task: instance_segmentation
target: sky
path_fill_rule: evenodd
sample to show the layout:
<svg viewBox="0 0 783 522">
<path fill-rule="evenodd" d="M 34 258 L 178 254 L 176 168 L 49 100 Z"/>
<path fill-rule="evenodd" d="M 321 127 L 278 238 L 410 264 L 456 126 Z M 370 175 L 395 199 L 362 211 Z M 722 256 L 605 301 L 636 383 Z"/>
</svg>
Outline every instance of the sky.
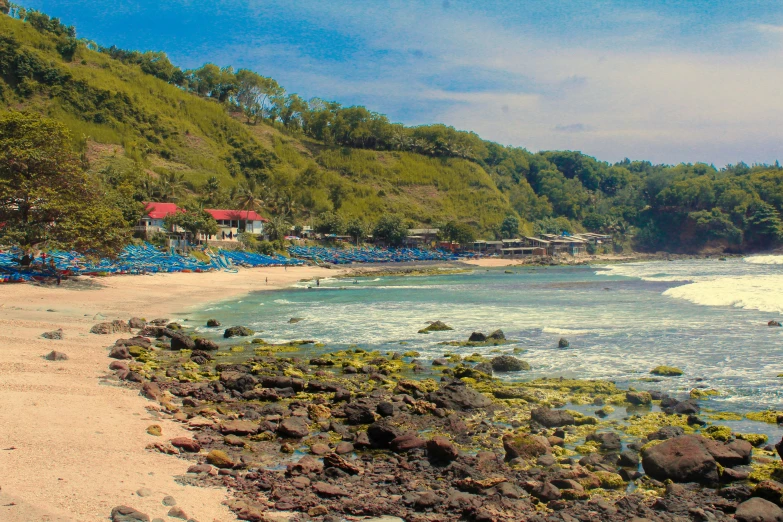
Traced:
<svg viewBox="0 0 783 522">
<path fill-rule="evenodd" d="M 162 50 L 181 68 L 195 68 L 207 62 L 250 69 L 275 79 L 289 92 L 336 101 L 345 106 L 360 104 L 408 125 L 442 123 L 478 133 L 482 138 L 531 150 L 578 150 L 602 160 L 643 159 L 657 163 L 704 162 L 722 166 L 743 161 L 749 164 L 783 162 L 783 3 L 778 0 L 592 0 L 440 0 L 434 1 L 320 0 L 16 0 L 21 5 L 43 11 L 77 28 L 78 35 L 103 45 L 140 50 Z"/>
</svg>

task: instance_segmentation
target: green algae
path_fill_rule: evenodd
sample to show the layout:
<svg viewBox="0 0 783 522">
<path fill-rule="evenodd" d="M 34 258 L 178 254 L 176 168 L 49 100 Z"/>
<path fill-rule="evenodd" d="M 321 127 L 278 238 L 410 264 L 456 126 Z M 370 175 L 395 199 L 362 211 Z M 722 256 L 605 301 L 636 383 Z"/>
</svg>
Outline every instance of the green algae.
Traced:
<svg viewBox="0 0 783 522">
<path fill-rule="evenodd" d="M 701 389 L 695 388 L 690 391 L 690 398 L 699 400 L 709 398 L 707 397 L 713 396 L 720 395 L 720 392 L 714 389 Z"/>
<path fill-rule="evenodd" d="M 730 427 L 719 425 L 713 425 L 715 426 L 710 426 L 702 430 L 702 434 L 707 437 L 711 438 L 718 441 L 727 442 L 731 439 L 732 435 L 732 431 Z"/>
<path fill-rule="evenodd" d="M 682 428 L 687 433 L 693 433 L 694 429 L 687 423 L 687 418 L 680 415 L 667 415 L 662 412 L 656 412 L 643 415 L 634 415 L 629 418 L 629 425 L 617 427 L 629 435 L 643 437 L 658 430 L 659 428 L 667 426 L 677 426 Z"/>
<path fill-rule="evenodd" d="M 748 442 L 755 447 L 760 447 L 768 442 L 768 436 L 764 434 L 748 433 L 736 433 L 735 435 L 737 439 L 744 440 Z"/>
<path fill-rule="evenodd" d="M 773 424 L 778 424 L 778 417 L 783 417 L 783 412 L 772 410 L 765 410 L 767 411 L 753 412 L 745 413 L 745 417 L 751 420 Z"/>
<path fill-rule="evenodd" d="M 652 369 L 650 373 L 654 375 L 665 376 L 680 376 L 684 373 L 681 369 L 671 366 L 660 365 Z"/>
</svg>

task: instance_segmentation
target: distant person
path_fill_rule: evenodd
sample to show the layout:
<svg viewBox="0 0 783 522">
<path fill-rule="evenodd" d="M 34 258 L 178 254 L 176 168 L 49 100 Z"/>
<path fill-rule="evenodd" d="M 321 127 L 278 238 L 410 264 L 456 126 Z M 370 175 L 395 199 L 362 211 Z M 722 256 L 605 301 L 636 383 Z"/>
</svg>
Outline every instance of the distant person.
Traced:
<svg viewBox="0 0 783 522">
<path fill-rule="evenodd" d="M 30 255 L 26 253 L 21 259 L 19 264 L 23 267 L 29 267 L 32 262 L 32 259 Z"/>
<path fill-rule="evenodd" d="M 320 287 L 320 279 L 317 279 L 316 282 L 317 287 Z"/>
<path fill-rule="evenodd" d="M 265 284 L 268 284 L 268 277 L 266 277 L 265 280 Z"/>
</svg>

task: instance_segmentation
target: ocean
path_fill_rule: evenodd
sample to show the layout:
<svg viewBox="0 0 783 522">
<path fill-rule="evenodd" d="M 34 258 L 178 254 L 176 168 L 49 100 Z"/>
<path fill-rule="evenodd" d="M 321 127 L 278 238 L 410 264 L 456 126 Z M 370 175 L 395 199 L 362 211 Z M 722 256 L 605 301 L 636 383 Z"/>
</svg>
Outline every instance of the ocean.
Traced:
<svg viewBox="0 0 783 522">
<path fill-rule="evenodd" d="M 320 350 L 338 350 L 354 345 L 368 350 L 421 352 L 421 359 L 430 360 L 448 352 L 466 354 L 512 353 L 530 363 L 533 370 L 502 376 L 512 380 L 557 377 L 612 380 L 621 386 L 663 391 L 684 398 L 692 388 L 714 388 L 720 394 L 702 402 L 703 409 L 741 413 L 783 407 L 783 328 L 767 327 L 767 321 L 783 319 L 783 256 L 760 256 L 743 258 L 643 262 L 602 266 L 518 267 L 506 269 L 476 269 L 465 273 L 410 277 L 370 277 L 322 280 L 320 286 L 305 281 L 288 290 L 258 293 L 220 303 L 187 315 L 188 324 L 203 324 L 213 316 L 225 325 L 246 325 L 259 332 L 255 335 L 271 343 L 308 338 L 327 345 Z M 465 341 L 473 330 L 487 333 L 501 328 L 510 342 L 500 347 L 456 347 L 439 344 L 445 341 Z M 675 366 L 685 371 L 682 377 L 665 377 L 649 383 L 651 369 L 659 365 Z M 428 334 L 417 333 L 428 321 L 442 320 L 455 330 Z M 222 329 L 196 328 L 199 333 L 221 340 Z M 768 425 L 763 432 L 780 438 L 779 429 Z M 571 343 L 568 349 L 557 348 L 561 336 Z M 288 322 L 294 317 L 303 319 L 294 325 Z"/>
</svg>

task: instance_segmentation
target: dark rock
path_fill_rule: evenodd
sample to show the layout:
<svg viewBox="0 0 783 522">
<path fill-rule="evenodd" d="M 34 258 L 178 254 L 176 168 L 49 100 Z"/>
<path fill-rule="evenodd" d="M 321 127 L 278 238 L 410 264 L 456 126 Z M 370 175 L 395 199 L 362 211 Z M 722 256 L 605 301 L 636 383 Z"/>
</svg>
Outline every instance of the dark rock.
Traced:
<svg viewBox="0 0 783 522">
<path fill-rule="evenodd" d="M 629 450 L 623 450 L 619 455 L 619 464 L 620 466 L 636 468 L 639 464 L 640 460 L 640 456 L 636 452 Z"/>
<path fill-rule="evenodd" d="M 505 460 L 511 460 L 517 458 L 529 459 L 550 453 L 551 449 L 547 440 L 543 437 L 526 433 L 513 434 L 508 433 L 504 435 L 502 440 L 505 451 Z"/>
<path fill-rule="evenodd" d="M 476 364 L 473 368 L 473 370 L 481 372 L 491 376 L 493 374 L 493 370 L 492 363 L 490 362 L 483 362 Z"/>
<path fill-rule="evenodd" d="M 734 515 L 734 519 L 739 522 L 783 522 L 783 510 L 775 504 L 761 498 L 756 497 L 748 500 L 738 505 Z"/>
<path fill-rule="evenodd" d="M 702 427 L 707 425 L 706 421 L 701 420 L 700 418 L 695 415 L 688 415 L 687 420 L 688 425 L 693 426 L 702 426 Z"/>
<path fill-rule="evenodd" d="M 146 322 L 144 319 L 136 317 L 132 317 L 128 322 L 128 326 L 132 329 L 142 329 L 146 327 Z"/>
<path fill-rule="evenodd" d="M 212 357 L 206 351 L 198 350 L 194 350 L 190 356 L 190 360 L 197 364 L 202 365 L 212 360 Z"/>
<path fill-rule="evenodd" d="M 547 408 L 538 408 L 531 411 L 531 416 L 532 420 L 547 428 L 560 427 L 574 424 L 575 420 L 574 416 L 567 412 L 562 410 L 554 410 Z"/>
<path fill-rule="evenodd" d="M 288 323 L 291 324 L 295 324 L 304 320 L 304 318 L 294 317 L 293 317 L 289 319 Z"/>
<path fill-rule="evenodd" d="M 492 404 L 489 398 L 467 386 L 461 381 L 456 381 L 446 385 L 435 391 L 427 394 L 427 400 L 436 404 L 436 406 L 447 409 L 468 411 L 473 409 L 486 408 Z"/>
<path fill-rule="evenodd" d="M 113 508 L 110 515 L 112 522 L 150 522 L 149 516 L 130 507 L 126 506 L 118 506 Z"/>
<path fill-rule="evenodd" d="M 208 319 L 206 323 L 206 326 L 209 327 L 217 327 L 221 326 L 221 322 L 216 319 Z"/>
<path fill-rule="evenodd" d="M 448 364 L 448 360 L 444 358 L 437 358 L 432 361 L 432 366 L 447 366 Z"/>
<path fill-rule="evenodd" d="M 112 361 L 109 366 L 110 371 L 111 370 L 121 370 L 128 371 L 129 369 L 128 364 L 122 361 L 117 360 L 119 361 Z"/>
<path fill-rule="evenodd" d="M 356 475 L 362 473 L 362 468 L 343 457 L 335 453 L 332 453 L 325 456 L 323 461 L 325 469 L 331 468 L 335 468 L 340 470 L 349 475 Z"/>
<path fill-rule="evenodd" d="M 241 393 L 253 390 L 258 383 L 257 379 L 252 374 L 235 371 L 222 371 L 220 374 L 220 382 L 226 389 L 237 391 Z"/>
<path fill-rule="evenodd" d="M 782 326 L 780 322 L 776 320 L 772 320 L 768 322 L 768 326 L 773 327 L 780 327 Z"/>
<path fill-rule="evenodd" d="M 376 409 L 377 413 L 383 417 L 389 417 L 394 415 L 394 405 L 390 402 L 384 401 L 379 403 Z"/>
<path fill-rule="evenodd" d="M 538 498 L 544 502 L 548 502 L 560 499 L 562 495 L 559 489 L 550 483 L 548 482 L 544 482 L 537 486 L 532 489 L 531 494 Z"/>
<path fill-rule="evenodd" d="M 186 452 L 194 453 L 198 453 L 200 451 L 201 447 L 199 443 L 193 439 L 186 437 L 176 437 L 170 441 L 171 445 L 182 450 Z"/>
<path fill-rule="evenodd" d="M 219 349 L 219 347 L 217 343 L 211 340 L 203 338 L 199 338 L 195 340 L 195 349 L 205 351 L 215 351 Z"/>
<path fill-rule="evenodd" d="M 484 334 L 480 332 L 473 332 L 469 337 L 468 342 L 486 342 L 488 337 Z"/>
<path fill-rule="evenodd" d="M 375 421 L 375 416 L 369 405 L 358 403 L 350 403 L 345 405 L 344 410 L 346 417 L 346 422 L 351 425 L 369 424 Z"/>
<path fill-rule="evenodd" d="M 174 506 L 168 511 L 167 515 L 172 518 L 175 518 L 183 520 L 188 520 L 189 518 L 182 508 L 178 506 Z"/>
<path fill-rule="evenodd" d="M 123 321 L 117 320 L 113 320 L 115 321 L 99 323 L 95 325 L 90 329 L 90 333 L 106 335 L 110 334 L 130 332 L 131 330 L 127 323 Z"/>
<path fill-rule="evenodd" d="M 337 486 L 332 485 L 325 482 L 317 482 L 313 484 L 312 488 L 315 493 L 321 496 L 330 497 L 350 496 L 348 492 L 341 488 Z"/>
<path fill-rule="evenodd" d="M 436 436 L 426 442 L 427 453 L 430 460 L 437 463 L 447 463 L 457 459 L 459 454 L 455 445 L 443 436 Z"/>
<path fill-rule="evenodd" d="M 60 329 L 43 333 L 41 336 L 43 338 L 53 340 L 62 340 L 63 338 L 63 331 L 60 327 Z"/>
<path fill-rule="evenodd" d="M 503 331 L 499 329 L 498 329 L 489 334 L 487 337 L 488 340 L 499 341 L 506 340 L 506 338 Z"/>
<path fill-rule="evenodd" d="M 419 329 L 419 333 L 426 333 L 438 331 L 445 331 L 452 330 L 454 329 L 439 320 L 437 321 L 431 322 L 428 326 L 420 330 Z"/>
<path fill-rule="evenodd" d="M 655 432 L 646 436 L 648 440 L 666 440 L 684 435 L 685 433 L 683 428 L 676 426 L 666 426 L 660 428 Z"/>
<path fill-rule="evenodd" d="M 619 451 L 621 448 L 621 441 L 619 436 L 613 432 L 607 432 L 603 433 L 590 433 L 585 440 L 590 441 L 599 442 L 601 451 Z"/>
<path fill-rule="evenodd" d="M 393 426 L 386 421 L 382 420 L 374 423 L 368 427 L 367 432 L 366 432 L 370 445 L 376 448 L 388 448 L 391 442 L 396 438 L 401 435 L 399 429 Z"/>
<path fill-rule="evenodd" d="M 305 420 L 299 417 L 289 417 L 282 421 L 278 429 L 279 434 L 286 437 L 297 438 L 302 438 L 309 435 L 309 429 Z"/>
<path fill-rule="evenodd" d="M 335 448 L 335 454 L 342 455 L 350 453 L 354 451 L 354 447 L 351 443 L 346 441 L 342 441 L 337 444 Z"/>
<path fill-rule="evenodd" d="M 159 400 L 162 394 L 161 390 L 158 384 L 151 382 L 145 382 L 142 386 L 141 391 L 141 395 L 151 400 Z"/>
<path fill-rule="evenodd" d="M 170 495 L 166 495 L 162 500 L 163 505 L 168 507 L 175 506 L 177 503 L 174 497 Z"/>
<path fill-rule="evenodd" d="M 426 441 L 413 434 L 405 434 L 394 438 L 389 444 L 391 450 L 397 453 L 403 453 L 415 449 L 425 447 Z"/>
<path fill-rule="evenodd" d="M 261 381 L 262 386 L 266 388 L 274 388 L 278 389 L 291 388 L 296 392 L 303 391 L 305 386 L 304 380 L 298 378 L 283 376 L 274 376 L 270 377 L 263 377 Z"/>
<path fill-rule="evenodd" d="M 127 347 L 123 345 L 118 346 L 114 345 L 110 351 L 108 356 L 115 359 L 124 360 L 133 359 L 129 352 Z"/>
<path fill-rule="evenodd" d="M 774 447 L 779 456 L 783 459 L 783 438 L 781 438 L 781 439 Z"/>
<path fill-rule="evenodd" d="M 258 433 L 260 428 L 258 423 L 246 420 L 230 420 L 222 423 L 220 427 L 221 433 L 225 435 L 239 435 L 243 436 L 252 435 Z"/>
<path fill-rule="evenodd" d="M 191 350 L 196 347 L 196 343 L 193 339 L 186 335 L 178 333 L 174 333 L 171 337 L 171 349 L 174 350 L 184 350 L 182 349 Z"/>
<path fill-rule="evenodd" d="M 690 399 L 677 403 L 673 408 L 674 413 L 686 415 L 695 415 L 700 413 L 700 407 L 697 401 Z"/>
<path fill-rule="evenodd" d="M 718 484 L 717 462 L 705 447 L 702 436 L 685 435 L 678 437 L 672 438 L 642 451 L 642 464 L 645 471 L 650 477 L 659 480 L 665 480 L 670 479 L 675 482 L 697 482 L 708 486 Z"/>
<path fill-rule="evenodd" d="M 570 343 L 567 339 L 563 338 L 560 338 L 558 342 L 558 347 L 561 348 L 566 348 L 570 347 Z"/>
<path fill-rule="evenodd" d="M 65 353 L 57 351 L 51 351 L 51 352 L 44 356 L 46 360 L 53 361 L 61 361 L 68 360 L 69 358 Z"/>
<path fill-rule="evenodd" d="M 254 333 L 254 331 L 250 329 L 243 326 L 235 326 L 225 329 L 223 337 L 225 338 L 229 338 L 243 336 L 252 336 Z"/>
<path fill-rule="evenodd" d="M 783 484 L 773 480 L 765 480 L 758 483 L 751 493 L 755 497 L 760 497 L 765 499 L 778 505 L 783 505 Z"/>
<path fill-rule="evenodd" d="M 531 369 L 530 365 L 526 362 L 509 355 L 505 355 L 492 358 L 491 363 L 492 369 L 497 372 L 513 372 L 527 370 Z"/>
</svg>

